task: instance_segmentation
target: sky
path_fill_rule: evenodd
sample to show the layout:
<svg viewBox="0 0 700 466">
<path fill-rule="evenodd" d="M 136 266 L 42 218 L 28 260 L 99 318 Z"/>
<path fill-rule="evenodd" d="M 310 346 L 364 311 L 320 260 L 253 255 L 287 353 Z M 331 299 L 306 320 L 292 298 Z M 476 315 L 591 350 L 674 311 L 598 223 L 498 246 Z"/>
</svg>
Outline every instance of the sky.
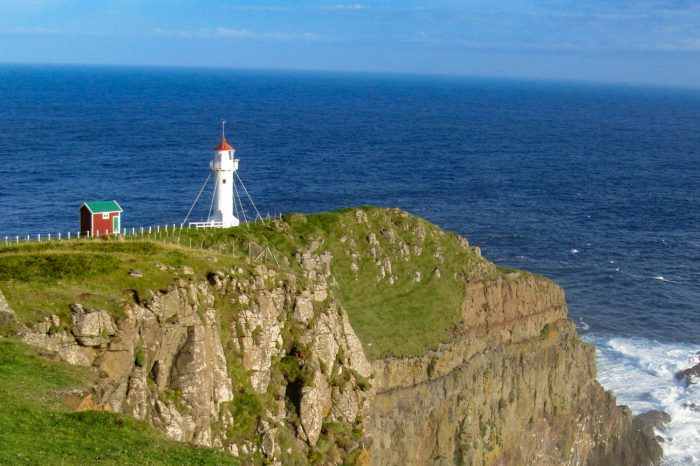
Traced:
<svg viewBox="0 0 700 466">
<path fill-rule="evenodd" d="M 595 81 L 700 87 L 700 1 L 620 0 L 504 0 L 363 1 L 347 2 L 313 0 L 301 1 L 253 2 L 225 0 L 0 0 L 0 63 L 55 63 L 174 66 L 380 72 Z"/>
</svg>

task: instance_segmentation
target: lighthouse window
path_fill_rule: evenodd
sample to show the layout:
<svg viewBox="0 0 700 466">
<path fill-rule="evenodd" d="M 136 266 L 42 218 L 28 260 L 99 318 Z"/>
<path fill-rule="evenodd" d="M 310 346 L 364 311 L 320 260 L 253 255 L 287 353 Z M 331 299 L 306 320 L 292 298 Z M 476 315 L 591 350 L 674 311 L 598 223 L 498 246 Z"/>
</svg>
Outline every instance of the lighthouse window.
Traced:
<svg viewBox="0 0 700 466">
<path fill-rule="evenodd" d="M 222 179 L 222 183 L 225 184 L 226 184 L 226 179 Z"/>
</svg>

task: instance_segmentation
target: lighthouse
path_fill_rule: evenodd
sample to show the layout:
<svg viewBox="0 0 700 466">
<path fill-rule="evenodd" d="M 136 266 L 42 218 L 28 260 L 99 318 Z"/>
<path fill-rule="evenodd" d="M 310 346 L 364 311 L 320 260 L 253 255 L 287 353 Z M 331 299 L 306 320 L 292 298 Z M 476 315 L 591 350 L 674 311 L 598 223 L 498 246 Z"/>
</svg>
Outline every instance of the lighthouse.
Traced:
<svg viewBox="0 0 700 466">
<path fill-rule="evenodd" d="M 234 179 L 235 173 L 238 168 L 239 160 L 235 158 L 235 149 L 227 142 L 225 134 L 225 120 L 222 123 L 222 139 L 220 144 L 214 148 L 215 153 L 214 158 L 210 164 L 214 181 L 214 193 L 211 211 L 208 221 L 212 226 L 227 228 L 239 225 L 239 220 L 234 214 Z"/>
<path fill-rule="evenodd" d="M 210 173 L 181 225 L 198 228 L 225 228 L 234 227 L 240 225 L 239 213 L 247 224 L 251 220 L 246 213 L 242 197 L 243 193 L 255 213 L 254 222 L 262 218 L 249 193 L 237 172 L 239 160 L 235 158 L 235 149 L 227 142 L 225 132 L 225 121 L 222 121 L 222 136 L 221 143 L 214 150 L 214 157 L 210 164 Z M 208 182 L 213 179 L 214 181 L 213 197 L 209 209 L 209 213 L 206 221 L 187 222 Z M 243 189 L 240 193 L 238 188 Z"/>
</svg>

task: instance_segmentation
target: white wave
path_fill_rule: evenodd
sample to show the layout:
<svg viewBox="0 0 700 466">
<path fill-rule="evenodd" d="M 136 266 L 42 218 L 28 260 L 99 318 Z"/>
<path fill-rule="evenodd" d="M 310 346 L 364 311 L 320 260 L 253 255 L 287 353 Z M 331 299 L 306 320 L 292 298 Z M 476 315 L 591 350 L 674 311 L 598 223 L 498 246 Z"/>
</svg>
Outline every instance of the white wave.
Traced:
<svg viewBox="0 0 700 466">
<path fill-rule="evenodd" d="M 603 386 L 615 393 L 619 404 L 627 404 L 635 415 L 653 409 L 666 411 L 673 418 L 665 430 L 657 432 L 664 440 L 664 465 L 672 466 L 700 464 L 700 384 L 685 386 L 684 382 L 675 380 L 674 373 L 692 366 L 700 361 L 699 346 L 687 344 L 665 344 L 643 339 L 617 338 L 608 339 L 587 334 L 583 337 L 597 347 L 598 379 Z"/>
<path fill-rule="evenodd" d="M 571 249 L 570 252 L 571 254 L 575 254 L 579 253 L 579 250 L 577 249 Z"/>
<path fill-rule="evenodd" d="M 677 283 L 676 281 L 668 279 L 662 276 L 655 276 L 651 278 L 668 283 Z"/>
<path fill-rule="evenodd" d="M 590 325 L 583 320 L 583 318 L 579 318 L 580 326 L 580 327 L 583 331 L 587 331 L 590 329 Z"/>
</svg>

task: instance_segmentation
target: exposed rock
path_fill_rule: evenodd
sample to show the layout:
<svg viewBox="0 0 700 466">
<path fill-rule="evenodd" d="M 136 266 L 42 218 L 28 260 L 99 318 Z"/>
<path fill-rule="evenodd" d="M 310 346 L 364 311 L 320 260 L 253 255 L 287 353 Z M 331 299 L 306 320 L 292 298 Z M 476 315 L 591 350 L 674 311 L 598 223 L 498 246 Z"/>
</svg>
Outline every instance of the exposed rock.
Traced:
<svg viewBox="0 0 700 466">
<path fill-rule="evenodd" d="M 396 235 L 393 229 L 391 228 L 385 228 L 381 230 L 381 234 L 389 244 L 394 244 L 396 240 Z"/>
<path fill-rule="evenodd" d="M 79 346 L 74 337 L 63 333 L 56 333 L 52 335 L 48 335 L 44 333 L 22 333 L 19 335 L 22 341 L 31 345 L 57 354 L 63 360 L 74 365 L 88 366 L 92 364 L 96 356 L 95 351 L 91 348 L 83 347 Z"/>
<path fill-rule="evenodd" d="M 182 274 L 187 275 L 193 275 L 193 269 L 189 266 L 185 265 L 181 265 L 179 269 Z"/>
<path fill-rule="evenodd" d="M 671 422 L 671 417 L 667 412 L 656 410 L 652 410 L 633 417 L 633 427 L 639 430 L 645 430 L 651 432 L 655 429 L 664 430 L 667 425 Z"/>
<path fill-rule="evenodd" d="M 678 372 L 676 372 L 675 376 L 676 380 L 684 380 L 687 386 L 688 385 L 696 383 L 696 379 L 700 377 L 700 362 L 692 367 L 686 369 Z"/>
<path fill-rule="evenodd" d="M 8 323 L 16 321 L 16 315 L 14 311 L 10 307 L 1 291 L 0 292 L 0 325 L 4 325 Z"/>
<path fill-rule="evenodd" d="M 426 238 L 426 230 L 423 224 L 421 223 L 417 223 L 413 230 L 413 234 L 420 242 L 424 242 Z"/>
<path fill-rule="evenodd" d="M 116 331 L 116 327 L 111 317 L 106 311 L 96 310 L 87 313 L 83 311 L 82 306 L 74 305 L 71 309 L 71 316 L 73 323 L 73 327 L 72 331 L 80 344 L 86 346 L 99 346 L 105 344 L 110 340 L 109 337 L 115 335 Z"/>
<path fill-rule="evenodd" d="M 329 413 L 331 405 L 331 392 L 327 381 L 320 370 L 315 372 L 313 381 L 311 386 L 302 388 L 302 397 L 300 407 L 300 419 L 303 437 L 308 442 L 310 446 L 315 446 L 321 432 L 323 420 Z"/>
<path fill-rule="evenodd" d="M 652 434 L 633 427 L 629 409 L 615 405 L 615 399 L 595 381 L 594 349 L 580 341 L 573 325 L 567 318 L 563 291 L 548 280 L 524 277 L 517 279 L 470 283 L 463 308 L 463 324 L 454 341 L 423 357 L 382 359 L 374 362 L 376 394 L 371 410 L 372 459 L 375 465 L 469 464 L 538 465 L 580 464 L 599 465 L 623 465 L 658 464 L 660 448 Z"/>
<path fill-rule="evenodd" d="M 385 257 L 382 261 L 382 266 L 387 275 L 391 275 L 392 273 L 392 265 L 391 260 L 387 257 Z"/>
<path fill-rule="evenodd" d="M 379 242 L 378 241 L 375 233 L 374 232 L 370 232 L 367 236 L 367 241 L 369 242 L 370 246 L 377 247 L 379 246 Z"/>
<path fill-rule="evenodd" d="M 307 295 L 301 295 L 296 297 L 293 316 L 295 320 L 301 323 L 306 324 L 313 318 L 314 314 L 313 303 L 312 305 L 311 298 Z"/>
<path fill-rule="evenodd" d="M 366 213 L 362 210 L 359 209 L 355 211 L 355 216 L 358 223 L 368 224 L 368 218 Z"/>
<path fill-rule="evenodd" d="M 132 277 L 139 278 L 140 278 L 144 275 L 138 270 L 133 268 L 128 271 L 128 275 Z"/>
</svg>

